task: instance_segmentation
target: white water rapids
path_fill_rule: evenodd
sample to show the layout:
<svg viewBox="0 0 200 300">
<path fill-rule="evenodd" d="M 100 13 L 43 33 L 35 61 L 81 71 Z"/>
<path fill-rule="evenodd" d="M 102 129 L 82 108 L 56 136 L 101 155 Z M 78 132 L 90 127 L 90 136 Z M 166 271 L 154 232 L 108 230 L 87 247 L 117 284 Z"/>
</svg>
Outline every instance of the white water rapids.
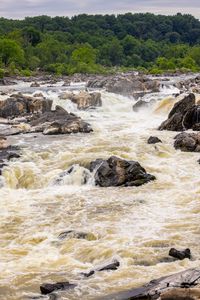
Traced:
<svg viewBox="0 0 200 300">
<path fill-rule="evenodd" d="M 39 286 L 45 282 L 69 281 L 79 285 L 73 290 L 58 292 L 58 299 L 77 300 L 94 300 L 101 296 L 139 286 L 153 279 L 192 267 L 200 267 L 200 216 L 200 185 L 198 153 L 186 153 L 173 149 L 173 138 L 177 132 L 157 131 L 158 126 L 165 118 L 174 100 L 169 96 L 176 91 L 169 87 L 164 87 L 160 93 L 144 96 L 158 101 L 150 107 L 143 108 L 138 112 L 133 112 L 132 107 L 134 103 L 133 99 L 102 92 L 103 107 L 87 111 L 78 111 L 75 105 L 65 100 L 59 100 L 57 91 L 43 91 L 44 95 L 54 100 L 54 104 L 58 104 L 81 117 L 92 125 L 94 132 L 89 134 L 77 134 L 57 136 L 27 135 L 12 136 L 9 141 L 20 146 L 23 154 L 21 158 L 11 162 L 4 169 L 1 180 L 3 185 L 0 191 L 0 299 L 5 300 L 39 299 Z M 156 176 L 157 180 L 139 187 L 126 187 L 102 188 L 94 186 L 92 176 L 87 184 L 83 184 L 83 173 L 87 163 L 98 158 L 109 158 L 112 154 L 126 159 L 138 161 L 148 172 Z M 121 262 L 117 271 L 97 272 L 89 278 L 83 278 L 80 273 L 85 272 L 104 262 L 116 258 Z M 192 260 L 175 261 L 171 262 L 165 259 L 171 246 L 179 249 L 190 248 L 192 252 Z M 69 230 L 76 230 L 90 233 L 90 238 L 86 239 L 67 238 L 62 240 L 57 239 L 60 233 Z M 150 135 L 158 136 L 163 142 L 155 145 L 146 144 Z M 63 176 L 61 181 L 56 182 L 57 176 L 74 164 L 74 172 Z M 49 299 L 47 295 L 43 299 Z"/>
</svg>

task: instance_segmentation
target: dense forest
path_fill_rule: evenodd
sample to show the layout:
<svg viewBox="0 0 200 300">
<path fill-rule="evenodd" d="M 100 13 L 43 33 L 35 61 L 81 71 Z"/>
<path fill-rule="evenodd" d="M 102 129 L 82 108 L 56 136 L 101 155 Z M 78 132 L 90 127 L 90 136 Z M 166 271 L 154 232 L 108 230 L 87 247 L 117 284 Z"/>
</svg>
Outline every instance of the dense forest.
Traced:
<svg viewBox="0 0 200 300">
<path fill-rule="evenodd" d="M 82 14 L 71 18 L 65 17 L 52 17 L 46 16 L 28 17 L 22 20 L 13 20 L 0 18 L 0 74 L 1 78 L 5 74 L 13 74 L 30 75 L 36 71 L 41 71 L 52 72 L 57 74 L 90 73 L 102 73 L 133 69 L 142 70 L 153 73 L 160 73 L 168 71 L 172 72 L 177 70 L 188 71 L 186 70 L 197 71 L 200 69 L 200 21 L 189 15 L 183 15 L 179 13 L 173 16 L 154 15 L 149 13 L 143 14 L 137 14 L 128 13 L 117 15 L 90 15 Z"/>
</svg>

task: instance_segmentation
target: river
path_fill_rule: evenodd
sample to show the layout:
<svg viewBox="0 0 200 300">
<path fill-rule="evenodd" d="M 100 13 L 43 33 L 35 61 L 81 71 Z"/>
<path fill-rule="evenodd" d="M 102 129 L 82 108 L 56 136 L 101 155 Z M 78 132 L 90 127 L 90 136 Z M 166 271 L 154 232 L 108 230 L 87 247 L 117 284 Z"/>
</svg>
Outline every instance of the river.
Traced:
<svg viewBox="0 0 200 300">
<path fill-rule="evenodd" d="M 69 101 L 58 99 L 59 85 L 51 89 L 42 90 L 43 94 L 68 110 L 78 115 L 91 124 L 95 132 L 88 134 L 77 134 L 45 137 L 40 134 L 35 135 L 31 134 L 9 137 L 10 141 L 22 147 L 22 155 L 20 159 L 11 162 L 4 168 L 1 180 L 2 186 L 0 192 L 0 299 L 5 300 L 39 299 L 39 286 L 45 282 L 68 281 L 79 284 L 74 290 L 59 292 L 58 299 L 75 300 L 94 300 L 106 295 L 142 285 L 152 279 L 194 267 L 200 267 L 200 228 L 199 224 L 200 204 L 200 185 L 198 153 L 186 153 L 175 150 L 173 146 L 173 138 L 176 132 L 158 131 L 157 128 L 166 117 L 172 102 L 171 95 L 178 91 L 168 84 L 158 93 L 145 96 L 147 100 L 156 99 L 156 103 L 137 112 L 132 111 L 134 100 L 102 91 L 103 106 L 94 110 L 80 111 Z M 156 176 L 157 180 L 139 187 L 120 187 L 102 188 L 94 186 L 92 176 L 87 184 L 83 184 L 84 166 L 97 158 L 109 158 L 112 154 L 126 159 L 138 161 L 148 172 Z M 104 262 L 116 258 L 121 262 L 118 271 L 97 272 L 89 278 L 83 278 L 80 273 L 85 272 Z M 190 248 L 193 256 L 192 260 L 174 261 L 167 260 L 170 247 L 183 248 Z M 90 233 L 87 239 L 66 238 L 62 240 L 58 239 L 59 234 L 68 230 L 76 230 Z M 72 174 L 64 176 L 60 182 L 56 181 L 58 175 L 72 165 L 76 165 Z M 146 144 L 150 135 L 158 136 L 163 142 L 155 145 Z M 22 91 L 26 91 L 26 86 L 22 84 L 17 87 Z M 42 299 L 49 299 L 47 295 Z"/>
</svg>

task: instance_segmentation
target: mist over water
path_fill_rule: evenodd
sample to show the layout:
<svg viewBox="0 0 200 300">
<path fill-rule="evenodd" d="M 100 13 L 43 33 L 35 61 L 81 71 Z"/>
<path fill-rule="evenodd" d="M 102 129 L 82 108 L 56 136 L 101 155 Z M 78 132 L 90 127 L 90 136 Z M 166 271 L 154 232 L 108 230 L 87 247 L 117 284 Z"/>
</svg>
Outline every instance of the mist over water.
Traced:
<svg viewBox="0 0 200 300">
<path fill-rule="evenodd" d="M 93 300 L 111 293 L 142 285 L 152 279 L 190 268 L 200 266 L 200 247 L 199 243 L 200 233 L 199 220 L 200 206 L 199 199 L 200 195 L 198 153 L 186 153 L 175 150 L 173 146 L 173 138 L 177 132 L 157 131 L 158 126 L 165 119 L 175 100 L 172 95 L 178 91 L 169 85 L 156 94 L 149 94 L 144 97 L 147 102 L 155 98 L 154 104 L 141 108 L 138 113 L 132 110 L 134 99 L 102 92 L 103 106 L 92 110 L 81 111 L 68 100 L 60 100 L 58 96 L 61 88 L 57 87 L 41 91 L 45 96 L 54 100 L 54 105 L 60 104 L 68 111 L 76 114 L 92 125 L 94 132 L 87 134 L 77 134 L 57 136 L 47 136 L 30 134 L 10 137 L 11 142 L 20 146 L 23 154 L 20 159 L 11 162 L 4 168 L 1 180 L 3 186 L 0 190 L 0 239 L 1 243 L 0 254 L 0 294 L 4 300 L 32 299 L 39 294 L 39 285 L 45 282 L 68 281 L 79 284 L 75 290 L 59 292 L 59 299 L 76 300 L 74 299 Z M 89 162 L 98 158 L 107 158 L 114 155 L 130 160 L 136 160 L 150 173 L 156 176 L 157 180 L 139 187 L 117 187 L 101 188 L 94 185 L 93 175 L 85 168 Z M 87 279 L 80 276 L 80 272 L 86 272 L 101 263 L 116 258 L 121 262 L 118 271 L 99 272 Z M 192 260 L 188 260 L 169 262 L 166 258 L 171 247 L 191 249 L 193 256 Z M 68 230 L 86 231 L 90 234 L 88 239 L 67 238 L 62 240 L 58 239 L 59 234 Z M 163 142 L 155 145 L 146 144 L 150 135 L 158 136 Z M 73 171 L 69 174 L 65 171 L 74 165 Z M 84 180 L 85 172 L 88 177 L 86 185 Z M 26 86 L 21 86 L 22 91 Z"/>
</svg>

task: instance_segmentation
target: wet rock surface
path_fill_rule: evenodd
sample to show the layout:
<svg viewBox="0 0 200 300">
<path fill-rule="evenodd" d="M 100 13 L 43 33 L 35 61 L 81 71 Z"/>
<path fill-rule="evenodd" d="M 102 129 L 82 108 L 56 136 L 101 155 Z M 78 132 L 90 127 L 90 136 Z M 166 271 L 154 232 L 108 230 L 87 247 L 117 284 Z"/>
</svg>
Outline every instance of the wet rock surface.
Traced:
<svg viewBox="0 0 200 300">
<path fill-rule="evenodd" d="M 155 176 L 148 174 L 144 168 L 137 162 L 133 161 L 129 161 L 113 156 L 106 160 L 98 159 L 90 163 L 90 167 L 89 168 L 91 172 L 96 171 L 94 176 L 96 185 L 103 187 L 116 186 L 139 186 L 143 184 L 147 183 L 153 180 L 155 180 Z"/>
<path fill-rule="evenodd" d="M 87 87 L 92 88 L 102 88 L 106 89 L 106 91 L 113 93 L 120 94 L 126 96 L 134 96 L 138 99 L 137 94 L 142 92 L 146 93 L 151 92 L 158 92 L 159 90 L 160 84 L 157 80 L 153 80 L 147 77 L 143 76 L 138 76 L 134 74 L 118 74 L 120 75 L 106 76 L 108 77 L 102 76 L 100 76 L 88 81 Z"/>
<path fill-rule="evenodd" d="M 93 269 L 87 273 L 83 273 L 81 274 L 85 277 L 89 277 L 95 274 L 95 272 L 110 271 L 108 270 L 114 271 L 118 269 L 120 265 L 120 262 L 117 260 L 113 260 L 113 261 L 109 263 L 105 263 L 100 266 Z"/>
<path fill-rule="evenodd" d="M 144 286 L 127 291 L 116 294 L 110 295 L 103 298 L 99 298 L 99 300 L 131 300 L 135 299 L 139 300 L 150 299 L 148 300 L 161 299 L 166 299 L 170 300 L 174 299 L 178 300 L 179 299 L 185 299 L 189 300 L 186 295 L 191 291 L 194 295 L 196 291 L 196 287 L 200 285 L 200 269 L 196 268 L 197 269 L 191 269 L 175 274 L 160 278 L 160 279 L 153 280 Z M 167 298 L 167 294 L 172 296 L 172 293 L 174 298 Z M 197 295 L 200 298 L 200 291 L 198 288 Z M 180 294 L 182 298 L 178 298 Z M 181 295 L 180 290 L 183 290 Z M 193 292 L 193 288 L 195 288 L 194 293 Z M 195 297 L 190 299 L 196 299 Z"/>
<path fill-rule="evenodd" d="M 72 101 L 73 103 L 77 104 L 77 108 L 83 110 L 96 107 L 102 106 L 101 93 L 97 92 L 90 93 L 85 91 L 81 91 L 81 92 L 77 94 L 66 92 L 68 93 L 63 93 L 58 97 L 61 99 L 68 99 Z"/>
<path fill-rule="evenodd" d="M 38 98 L 25 96 L 21 94 L 16 94 L 9 98 L 4 101 L 0 101 L 0 115 L 3 119 L 0 120 L 3 125 L 2 128 L 1 133 L 6 136 L 10 135 L 14 135 L 22 133 L 37 132 L 41 132 L 46 135 L 57 134 L 66 134 L 82 132 L 83 133 L 88 133 L 92 131 L 91 126 L 80 118 L 73 114 L 67 112 L 66 110 L 59 106 L 56 106 L 55 110 L 52 110 L 52 100 L 49 100 L 42 97 Z"/>
<path fill-rule="evenodd" d="M 6 138 L 4 137 L 0 137 L 0 175 L 1 175 L 3 167 L 7 165 L 7 162 L 11 160 L 12 159 L 19 158 L 20 156 L 20 151 L 19 147 L 15 146 L 12 146 L 8 143 Z"/>
<path fill-rule="evenodd" d="M 159 138 L 154 136 L 150 136 L 147 141 L 148 144 L 151 144 L 162 143 L 162 142 Z"/>
<path fill-rule="evenodd" d="M 198 122 L 198 118 L 197 117 L 195 122 L 195 118 L 194 114 L 196 110 L 193 108 L 197 107 L 195 105 L 195 95 L 193 94 L 189 94 L 189 95 L 185 97 L 181 100 L 176 103 L 170 112 L 168 116 L 168 119 L 161 124 L 159 128 L 159 130 L 184 131 L 182 130 L 191 129 L 193 125 Z M 189 113 L 190 111 L 190 115 L 188 115 Z"/>
<path fill-rule="evenodd" d="M 76 285 L 74 284 L 72 284 L 68 282 L 58 282 L 53 284 L 49 283 L 45 283 L 40 286 L 40 290 L 42 294 L 46 295 L 51 293 L 55 291 L 71 289 L 76 287 Z"/>
<path fill-rule="evenodd" d="M 180 149 L 181 151 L 188 152 L 200 152 L 200 133 L 188 133 L 184 132 L 179 134 L 175 137 L 175 140 L 174 145 L 175 149 Z"/>
<path fill-rule="evenodd" d="M 171 248 L 169 252 L 169 256 L 173 257 L 177 259 L 182 260 L 186 258 L 191 259 L 191 252 L 189 248 L 188 248 L 184 250 L 178 250 L 174 248 Z"/>
<path fill-rule="evenodd" d="M 5 118 L 9 118 L 7 117 L 13 118 L 17 116 L 22 116 L 28 114 L 39 113 L 43 113 L 51 110 L 52 104 L 52 100 L 42 98 L 38 98 L 26 96 L 19 93 L 17 94 L 14 94 L 9 98 L 3 101 L 0 101 L 0 117 Z"/>
</svg>

